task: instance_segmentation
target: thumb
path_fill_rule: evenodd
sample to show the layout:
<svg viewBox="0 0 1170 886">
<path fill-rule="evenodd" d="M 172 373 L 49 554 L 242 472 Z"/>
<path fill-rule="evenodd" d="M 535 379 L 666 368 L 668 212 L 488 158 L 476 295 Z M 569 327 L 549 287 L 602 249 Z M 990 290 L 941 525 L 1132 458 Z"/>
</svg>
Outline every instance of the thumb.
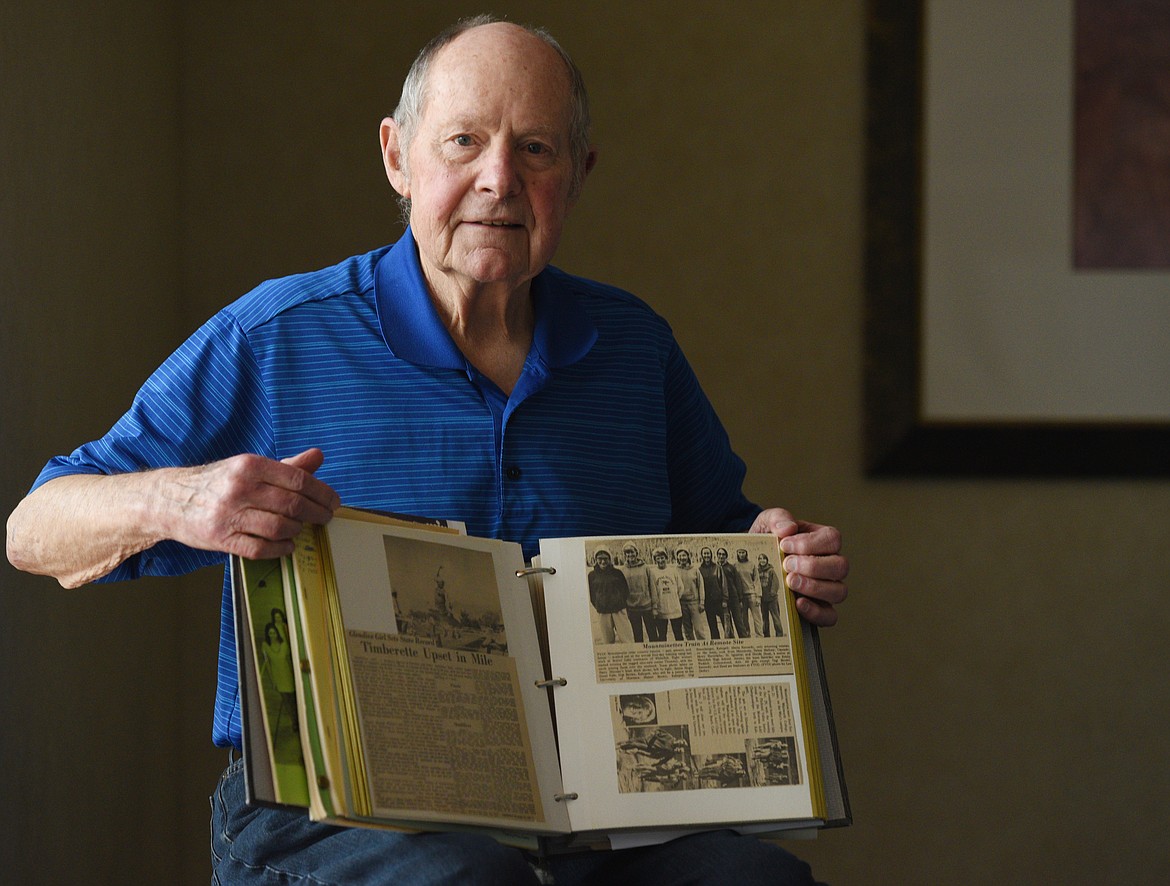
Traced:
<svg viewBox="0 0 1170 886">
<path fill-rule="evenodd" d="M 313 447 L 293 456 L 281 460 L 284 464 L 299 468 L 313 474 L 323 464 L 324 458 L 324 453 L 319 448 Z"/>
<path fill-rule="evenodd" d="M 795 520 L 787 510 L 780 508 L 770 508 L 763 511 L 758 515 L 749 531 L 757 533 L 769 533 L 781 538 L 797 533 L 799 527 Z"/>
</svg>

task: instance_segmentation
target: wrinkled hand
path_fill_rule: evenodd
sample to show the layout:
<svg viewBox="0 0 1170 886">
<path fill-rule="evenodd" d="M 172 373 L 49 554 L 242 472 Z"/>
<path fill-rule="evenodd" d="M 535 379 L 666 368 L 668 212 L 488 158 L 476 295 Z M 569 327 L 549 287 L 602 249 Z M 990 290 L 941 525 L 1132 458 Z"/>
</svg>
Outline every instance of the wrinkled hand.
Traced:
<svg viewBox="0 0 1170 886">
<path fill-rule="evenodd" d="M 196 548 L 219 551 L 252 559 L 276 558 L 293 552 L 293 540 L 305 523 L 326 524 L 340 505 L 339 494 L 313 474 L 325 460 L 322 451 L 314 448 L 278 462 L 258 455 L 245 454 L 193 468 L 176 469 L 161 477 L 160 497 L 164 508 L 165 536 Z"/>
<path fill-rule="evenodd" d="M 761 511 L 751 526 L 750 533 L 771 533 L 780 539 L 780 547 L 785 555 L 783 565 L 787 586 L 796 596 L 796 607 L 801 616 L 812 624 L 823 627 L 835 625 L 838 619 L 837 606 L 847 598 L 847 588 L 844 582 L 849 570 L 848 560 L 841 554 L 841 535 L 837 528 L 795 520 L 788 511 L 777 507 Z"/>
</svg>

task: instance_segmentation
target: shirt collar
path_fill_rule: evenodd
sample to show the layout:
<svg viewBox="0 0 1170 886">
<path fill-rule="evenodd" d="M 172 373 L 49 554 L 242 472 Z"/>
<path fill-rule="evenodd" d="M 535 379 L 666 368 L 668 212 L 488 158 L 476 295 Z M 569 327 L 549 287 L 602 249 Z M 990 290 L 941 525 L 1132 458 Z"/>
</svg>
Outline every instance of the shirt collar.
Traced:
<svg viewBox="0 0 1170 886">
<path fill-rule="evenodd" d="M 412 231 L 408 227 L 402 238 L 378 261 L 375 271 L 375 294 L 379 320 L 384 341 L 393 355 L 416 364 L 449 369 L 465 369 L 466 360 L 455 344 L 431 300 L 422 272 Z M 546 267 L 532 280 L 531 289 L 534 301 L 535 321 L 532 352 L 547 367 L 556 368 L 571 365 L 585 356 L 597 339 L 597 330 L 560 271 Z"/>
</svg>

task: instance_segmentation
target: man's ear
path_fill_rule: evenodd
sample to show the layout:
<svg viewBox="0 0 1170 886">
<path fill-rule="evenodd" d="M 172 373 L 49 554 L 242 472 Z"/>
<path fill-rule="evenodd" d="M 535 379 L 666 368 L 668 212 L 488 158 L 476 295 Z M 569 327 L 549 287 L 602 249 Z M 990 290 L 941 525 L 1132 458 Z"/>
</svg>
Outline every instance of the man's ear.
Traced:
<svg viewBox="0 0 1170 886">
<path fill-rule="evenodd" d="M 598 148 L 591 145 L 586 156 L 584 174 L 582 180 L 589 174 L 596 164 L 598 157 Z"/>
<path fill-rule="evenodd" d="M 409 177 L 404 155 L 401 148 L 399 127 L 396 121 L 391 117 L 387 117 L 382 120 L 380 127 L 380 140 L 384 166 L 388 180 L 397 193 L 404 198 L 409 199 Z"/>
<path fill-rule="evenodd" d="M 578 200 L 585 181 L 589 174 L 596 164 L 598 157 L 598 149 L 591 145 L 588 150 L 584 160 L 583 168 L 580 176 L 573 184 L 569 197 L 569 207 L 574 206 Z"/>
</svg>

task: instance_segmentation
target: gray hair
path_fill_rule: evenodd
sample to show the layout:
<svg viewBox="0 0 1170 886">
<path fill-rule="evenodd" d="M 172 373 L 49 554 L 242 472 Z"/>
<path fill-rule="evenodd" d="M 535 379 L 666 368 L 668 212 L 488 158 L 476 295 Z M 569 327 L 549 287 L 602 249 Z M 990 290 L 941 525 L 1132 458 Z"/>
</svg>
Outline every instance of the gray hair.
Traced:
<svg viewBox="0 0 1170 886">
<path fill-rule="evenodd" d="M 403 166 L 409 172 L 406 162 L 406 156 L 421 119 L 426 96 L 431 65 L 438 52 L 463 34 L 477 27 L 506 21 L 489 13 L 461 19 L 437 35 L 422 48 L 407 73 L 399 102 L 392 115 L 399 129 L 399 140 Z M 570 81 L 570 157 L 573 169 L 569 195 L 576 197 L 583 183 L 585 164 L 589 149 L 591 120 L 588 97 L 582 73 L 570 56 L 545 28 L 527 25 L 517 25 L 524 30 L 543 41 L 555 51 L 565 64 Z M 409 222 L 410 200 L 400 196 L 399 201 L 404 221 Z"/>
</svg>

